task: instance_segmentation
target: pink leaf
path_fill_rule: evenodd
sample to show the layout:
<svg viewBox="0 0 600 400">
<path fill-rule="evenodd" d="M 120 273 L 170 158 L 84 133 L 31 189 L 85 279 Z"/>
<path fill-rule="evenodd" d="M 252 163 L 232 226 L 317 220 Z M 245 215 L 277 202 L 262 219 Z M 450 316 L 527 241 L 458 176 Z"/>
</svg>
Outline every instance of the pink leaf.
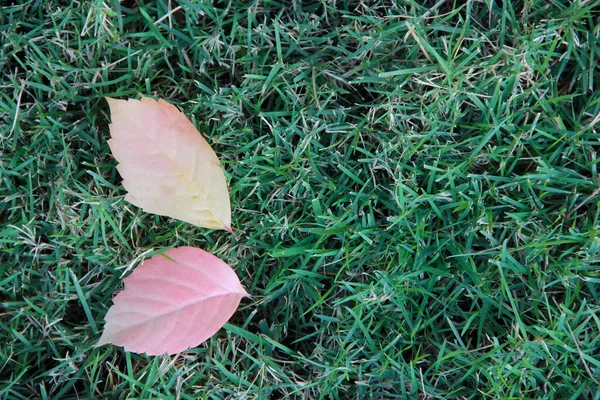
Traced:
<svg viewBox="0 0 600 400">
<path fill-rule="evenodd" d="M 123 185 L 128 192 L 124 199 L 148 212 L 173 217 L 202 227 L 227 230 L 231 232 L 231 215 L 229 194 L 225 177 L 218 158 L 210 146 L 186 116 L 174 106 L 164 101 L 144 97 L 140 100 L 120 100 L 107 98 L 111 110 L 110 139 L 108 143 L 114 156 L 119 163 L 117 168 L 123 179 Z"/>
<path fill-rule="evenodd" d="M 217 332 L 230 318 L 237 308 L 242 297 L 249 296 L 241 285 L 237 276 L 230 266 L 218 258 L 200 249 L 192 247 L 179 247 L 154 256 L 140 265 L 124 280 L 125 288 L 113 300 L 114 304 L 107 313 L 104 331 L 96 346 L 110 343 L 124 347 L 128 351 L 150 355 L 175 354 L 196 346 L 205 341 Z"/>
</svg>

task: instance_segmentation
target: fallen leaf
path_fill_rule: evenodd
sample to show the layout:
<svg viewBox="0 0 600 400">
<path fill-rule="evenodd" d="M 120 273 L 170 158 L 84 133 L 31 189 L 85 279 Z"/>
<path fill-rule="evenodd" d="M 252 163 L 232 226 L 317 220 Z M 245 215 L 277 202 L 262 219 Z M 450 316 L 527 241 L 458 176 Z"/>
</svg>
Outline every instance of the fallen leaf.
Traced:
<svg viewBox="0 0 600 400">
<path fill-rule="evenodd" d="M 124 280 L 125 288 L 113 300 L 114 304 L 109 310 L 105 318 L 106 322 L 102 336 L 96 346 L 110 343 L 124 347 L 128 351 L 150 355 L 175 354 L 199 345 L 217 332 L 230 318 L 237 308 L 242 297 L 248 296 L 235 273 L 230 266 L 215 256 L 198 248 L 190 247 L 178 247 L 154 256 L 140 265 Z"/>
<path fill-rule="evenodd" d="M 157 101 L 153 99 L 144 97 L 140 100 L 120 100 L 106 97 L 110 107 L 112 121 L 110 128 L 111 138 L 108 142 L 113 155 L 119 163 L 117 168 L 123 179 L 123 185 L 128 192 L 124 199 L 148 212 L 171 217 L 204 227 L 231 231 L 231 215 L 229 195 L 226 180 L 218 158 L 210 146 L 186 116 L 174 106 L 161 99 Z"/>
</svg>

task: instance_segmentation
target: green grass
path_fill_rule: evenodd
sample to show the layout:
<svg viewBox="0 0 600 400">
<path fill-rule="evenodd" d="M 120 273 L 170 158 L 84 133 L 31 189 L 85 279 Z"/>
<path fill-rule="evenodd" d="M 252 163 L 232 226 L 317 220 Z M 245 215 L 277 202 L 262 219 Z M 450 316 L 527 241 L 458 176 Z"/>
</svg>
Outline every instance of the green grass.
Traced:
<svg viewBox="0 0 600 400">
<path fill-rule="evenodd" d="M 600 200 L 597 156 L 600 151 L 600 1 L 473 1 L 243 1 L 142 0 L 8 1 L 0 10 L 0 260 L 0 399 L 79 399 L 83 398 L 262 399 L 600 399 Z M 232 235 L 145 213 L 123 200 L 125 193 L 108 147 L 108 107 L 103 97 L 135 97 L 141 94 L 164 98 L 177 105 L 197 124 L 221 159 L 230 187 L 236 240 Z M 94 349 L 114 293 L 122 287 L 122 277 L 151 252 L 177 245 L 199 246 L 229 262 L 250 294 L 227 326 L 205 344 L 174 357 L 144 357 L 109 346 Z"/>
</svg>

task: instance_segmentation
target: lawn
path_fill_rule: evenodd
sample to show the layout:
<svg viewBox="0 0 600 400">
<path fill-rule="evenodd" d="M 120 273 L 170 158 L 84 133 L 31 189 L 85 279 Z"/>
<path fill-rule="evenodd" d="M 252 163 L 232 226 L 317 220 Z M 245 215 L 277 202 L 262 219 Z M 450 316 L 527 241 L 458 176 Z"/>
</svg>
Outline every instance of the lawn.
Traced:
<svg viewBox="0 0 600 400">
<path fill-rule="evenodd" d="M 597 158 L 600 146 L 600 1 L 490 0 L 473 1 L 197 0 L 3 0 L 0 18 L 0 398 L 5 399 L 233 399 L 600 399 L 600 184 Z M 219 156 L 229 185 L 235 236 L 144 212 L 124 200 L 125 191 L 108 146 L 110 114 L 104 96 L 125 98 L 144 95 L 168 100 L 189 116 Z M 185 244 L 202 248 L 229 262 L 252 297 L 243 301 L 231 321 L 206 343 L 175 356 L 147 357 L 109 345 L 96 348 L 113 295 L 140 261 L 161 250 Z"/>
</svg>

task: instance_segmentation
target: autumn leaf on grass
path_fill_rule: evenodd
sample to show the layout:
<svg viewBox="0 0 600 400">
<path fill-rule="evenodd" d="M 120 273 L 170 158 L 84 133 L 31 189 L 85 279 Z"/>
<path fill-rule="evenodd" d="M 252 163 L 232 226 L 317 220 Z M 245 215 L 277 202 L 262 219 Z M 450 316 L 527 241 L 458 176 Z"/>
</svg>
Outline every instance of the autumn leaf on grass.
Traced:
<svg viewBox="0 0 600 400">
<path fill-rule="evenodd" d="M 153 99 L 144 97 L 140 100 L 121 100 L 106 98 L 110 107 L 112 123 L 110 125 L 111 138 L 108 143 L 114 156 L 119 163 L 117 168 L 123 179 L 123 185 L 128 192 L 125 199 L 147 212 L 171 217 L 204 227 L 231 231 L 231 215 L 229 195 L 226 180 L 218 158 L 210 146 L 186 116 L 174 106 L 161 99 L 157 101 Z"/>
<path fill-rule="evenodd" d="M 235 273 L 230 266 L 218 258 L 200 249 L 192 247 L 179 247 L 154 256 L 139 266 L 124 280 L 125 288 L 113 300 L 114 304 L 109 310 L 105 318 L 106 322 L 102 336 L 96 346 L 110 343 L 124 347 L 128 351 L 150 355 L 175 354 L 199 345 L 217 332 L 230 318 L 237 308 L 242 297 L 248 296 Z"/>
</svg>

